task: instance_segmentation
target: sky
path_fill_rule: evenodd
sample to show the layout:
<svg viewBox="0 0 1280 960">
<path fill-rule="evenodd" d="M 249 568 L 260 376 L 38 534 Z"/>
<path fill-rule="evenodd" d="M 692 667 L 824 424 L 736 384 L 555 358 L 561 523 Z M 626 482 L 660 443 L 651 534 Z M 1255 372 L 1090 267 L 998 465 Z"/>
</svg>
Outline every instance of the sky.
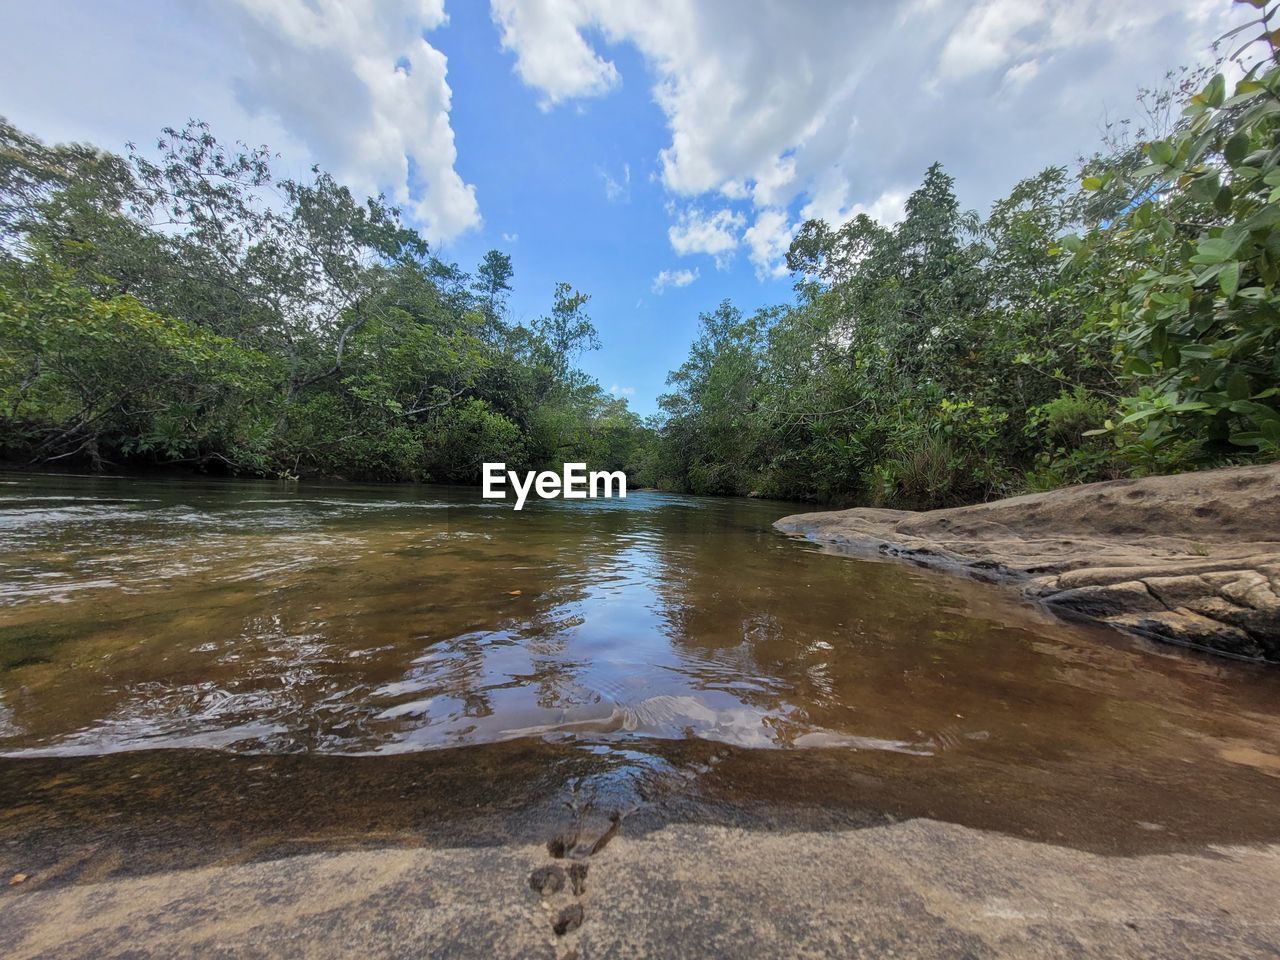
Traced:
<svg viewBox="0 0 1280 960">
<path fill-rule="evenodd" d="M 728 297 L 746 312 L 793 296 L 782 258 L 797 226 L 813 216 L 835 224 L 861 212 L 891 224 L 932 161 L 945 164 L 964 206 L 984 210 L 1020 179 L 1093 150 L 1105 120 L 1132 115 L 1137 88 L 1157 84 L 1169 69 L 1206 60 L 1213 41 L 1249 13 L 1224 0 L 411 0 L 44 0 L 38 3 L 0 2 L 0 116 L 49 142 L 87 141 L 112 150 L 151 145 L 160 129 L 199 117 L 223 140 L 270 145 L 281 176 L 303 176 L 316 162 L 362 193 L 386 193 L 443 258 L 470 270 L 491 247 L 511 254 L 515 272 L 510 319 L 526 322 L 547 311 L 557 280 L 586 292 L 603 347 L 581 359 L 584 369 L 643 415 L 654 412 L 668 372 L 683 362 L 702 313 Z"/>
</svg>

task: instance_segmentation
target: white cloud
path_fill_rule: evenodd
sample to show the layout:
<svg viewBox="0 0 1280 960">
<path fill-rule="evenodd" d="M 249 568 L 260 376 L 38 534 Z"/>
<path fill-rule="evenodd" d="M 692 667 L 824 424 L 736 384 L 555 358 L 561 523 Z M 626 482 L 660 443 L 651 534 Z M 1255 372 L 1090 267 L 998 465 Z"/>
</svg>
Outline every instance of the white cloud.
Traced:
<svg viewBox="0 0 1280 960">
<path fill-rule="evenodd" d="M 631 172 L 629 163 L 623 163 L 621 178 L 615 178 L 606 170 L 601 168 L 597 171 L 604 184 L 606 197 L 610 202 L 629 201 L 630 195 Z"/>
<path fill-rule="evenodd" d="M 451 97 L 445 56 L 423 39 L 423 34 L 445 23 L 443 0 L 237 0 L 243 12 L 238 18 L 250 69 L 237 82 L 238 97 L 249 111 L 268 114 L 344 181 L 363 193 L 388 192 L 433 242 L 446 241 L 481 223 L 474 186 L 465 183 L 455 169 L 457 154 L 450 118 Z"/>
<path fill-rule="evenodd" d="M 763 278 L 786 276 L 788 272 L 784 258 L 795 232 L 795 227 L 789 224 L 787 213 L 780 209 L 765 209 L 760 212 L 752 226 L 745 231 L 744 238 L 758 277 Z"/>
<path fill-rule="evenodd" d="M 943 76 L 958 77 L 1000 66 L 1027 50 L 1033 41 L 1022 33 L 1035 25 L 1042 25 L 1046 18 L 1046 3 L 1035 0 L 987 0 L 972 7 L 949 38 L 940 56 L 939 71 Z"/>
<path fill-rule="evenodd" d="M 715 258 L 717 267 L 722 269 L 726 265 L 740 242 L 740 235 L 746 221 L 744 215 L 727 208 L 708 213 L 697 208 L 691 207 L 680 212 L 675 223 L 668 228 L 668 237 L 673 249 L 679 255 L 706 254 Z"/>
<path fill-rule="evenodd" d="M 719 264 L 743 241 L 762 276 L 778 276 L 783 242 L 809 209 L 834 218 L 864 212 L 888 222 L 898 216 L 905 194 L 935 159 L 956 176 L 963 203 L 984 205 L 1045 165 L 1067 162 L 1096 143 L 1100 116 L 1128 108 L 1138 85 L 1156 83 L 1168 68 L 1202 59 L 1211 40 L 1250 14 L 1222 1 L 1209 11 L 1204 0 L 1172 0 L 1143 4 L 1096 0 L 927 0 L 875 4 L 830 0 L 801 5 L 763 0 L 652 0 L 643 4 L 595 0 L 493 0 L 494 14 L 519 76 L 549 104 L 605 94 L 625 79 L 594 45 L 633 45 L 653 78 L 653 96 L 666 118 L 669 140 L 658 153 L 659 181 L 678 202 L 670 240 L 679 253 L 707 252 L 706 215 L 688 212 L 724 205 L 723 217 L 745 219 L 713 231 Z"/>
<path fill-rule="evenodd" d="M 620 81 L 615 65 L 595 54 L 580 32 L 590 20 L 585 4 L 569 0 L 493 0 L 491 7 L 492 16 L 500 29 L 502 48 L 516 52 L 516 72 L 526 85 L 542 93 L 541 108 L 546 109 L 569 98 L 601 95 Z"/>
<path fill-rule="evenodd" d="M 664 269 L 655 276 L 651 288 L 654 293 L 660 295 L 669 287 L 680 288 L 688 286 L 699 278 L 699 271 L 686 269 L 670 270 Z"/>
<path fill-rule="evenodd" d="M 1033 58 L 1013 65 L 1004 74 L 1005 83 L 1017 86 L 1027 83 L 1039 73 L 1040 64 L 1037 59 Z"/>
<path fill-rule="evenodd" d="M 504 231 L 501 235 L 503 242 L 514 244 L 519 241 L 519 234 L 514 232 L 509 233 Z"/>
<path fill-rule="evenodd" d="M 636 392 L 636 388 L 631 386 L 621 386 L 616 383 L 609 388 L 608 392 L 617 397 L 628 397 L 633 396 Z"/>
<path fill-rule="evenodd" d="M 800 209 L 800 221 L 814 219 L 823 220 L 830 224 L 840 224 L 860 214 L 865 214 L 882 225 L 890 226 L 898 222 L 904 217 L 908 188 L 893 188 L 886 190 L 869 202 L 848 203 L 848 185 L 836 178 L 825 182 L 815 192 L 811 200 Z"/>
</svg>

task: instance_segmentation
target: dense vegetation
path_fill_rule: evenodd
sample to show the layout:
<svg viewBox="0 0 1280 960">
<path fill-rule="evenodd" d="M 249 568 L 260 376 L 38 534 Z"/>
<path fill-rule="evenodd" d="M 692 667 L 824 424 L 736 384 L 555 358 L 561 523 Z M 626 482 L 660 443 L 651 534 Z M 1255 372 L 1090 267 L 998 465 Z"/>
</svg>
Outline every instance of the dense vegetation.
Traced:
<svg viewBox="0 0 1280 960">
<path fill-rule="evenodd" d="M 1145 95 L 1149 119 L 1164 130 L 1114 128 L 1104 153 L 1083 162 L 1078 178 L 1057 167 L 1020 183 L 983 218 L 961 211 L 949 176 L 935 164 L 907 202 L 903 221 L 887 228 L 861 215 L 838 228 L 807 222 L 790 248 L 788 262 L 799 278 L 797 303 L 745 315 L 727 302 L 702 317 L 702 333 L 661 401 L 666 423 L 646 463 L 657 484 L 701 493 L 746 493 L 911 507 L 957 504 L 1074 482 L 1278 458 L 1280 449 L 1280 75 L 1269 11 L 1250 29 L 1265 31 L 1249 48 L 1265 50 L 1232 92 L 1221 74 L 1188 74 L 1170 90 Z"/>
<path fill-rule="evenodd" d="M 1074 175 L 1058 166 L 1020 183 L 983 218 L 960 209 L 951 177 L 935 163 L 893 227 L 860 216 L 840 226 L 807 222 L 787 254 L 797 278 L 795 303 L 745 314 L 727 302 L 702 317 L 702 332 L 661 400 L 662 416 L 647 425 L 574 366 L 581 352 L 599 346 L 584 295 L 560 283 L 546 316 L 527 328 L 506 321 L 511 259 L 492 250 L 471 275 L 438 259 L 383 199 L 360 202 L 323 171 L 307 182 L 273 181 L 264 150 L 225 150 L 200 123 L 164 132 L 155 161 L 77 146 L 46 146 L 0 122 L 0 457 L 10 462 L 176 465 L 254 475 L 474 481 L 485 459 L 531 469 L 579 459 L 667 489 L 921 507 L 965 502 L 1074 482 L 1280 457 L 1280 76 L 1270 10 L 1262 9 L 1245 50 L 1262 52 L 1231 91 L 1222 74 L 1189 74 L 1170 91 L 1147 94 L 1147 128 L 1118 127 Z"/>
<path fill-rule="evenodd" d="M 628 468 L 643 428 L 637 416 L 573 366 L 579 353 L 599 346 L 585 295 L 559 283 L 547 315 L 528 328 L 506 322 L 504 307 L 513 276 L 510 257 L 492 250 L 472 275 L 431 255 L 425 243 L 382 198 L 360 202 L 329 175 L 317 170 L 309 182 L 273 181 L 265 150 L 226 150 L 201 123 L 164 133 L 155 163 L 134 150 L 125 158 L 82 146 L 47 146 L 0 121 L 0 458 L 19 464 L 173 466 L 258 475 L 474 481 L 485 459 L 527 469 L 575 459 L 611 469 Z"/>
</svg>

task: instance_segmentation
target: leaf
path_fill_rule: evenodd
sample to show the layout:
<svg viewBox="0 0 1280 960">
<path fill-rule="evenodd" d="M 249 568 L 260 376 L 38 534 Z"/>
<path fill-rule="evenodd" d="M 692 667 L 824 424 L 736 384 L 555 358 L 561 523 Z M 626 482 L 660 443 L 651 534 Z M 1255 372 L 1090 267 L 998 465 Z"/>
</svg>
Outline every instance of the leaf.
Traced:
<svg viewBox="0 0 1280 960">
<path fill-rule="evenodd" d="M 1245 131 L 1241 131 L 1229 139 L 1224 149 L 1224 155 L 1230 164 L 1234 166 L 1244 159 L 1248 152 L 1250 144 L 1250 135 Z"/>
<path fill-rule="evenodd" d="M 1125 367 L 1127 375 L 1149 376 L 1154 373 L 1153 367 L 1149 363 L 1142 359 L 1137 357 L 1130 357 L 1126 360 Z"/>
<path fill-rule="evenodd" d="M 1214 354 L 1214 350 L 1210 345 L 1192 343 L 1182 345 L 1179 349 L 1180 354 L 1184 359 L 1188 358 L 1195 359 L 1211 359 Z"/>
<path fill-rule="evenodd" d="M 1082 186 L 1085 191 L 1096 191 L 1101 189 L 1103 185 L 1102 179 L 1097 176 L 1085 176 L 1082 181 Z"/>
<path fill-rule="evenodd" d="M 1280 205 L 1274 204 L 1268 204 L 1257 213 L 1244 222 L 1243 226 L 1250 230 L 1256 230 L 1271 226 L 1280 222 Z"/>
<path fill-rule="evenodd" d="M 11 876 L 8 882 L 10 886 L 15 886 L 24 882 L 28 879 L 29 875 L 25 873 L 16 873 Z"/>
<path fill-rule="evenodd" d="M 1225 77 L 1220 73 L 1213 77 L 1203 91 L 1203 95 L 1206 102 L 1213 107 L 1220 107 L 1224 103 L 1226 92 L 1226 84 Z"/>
<path fill-rule="evenodd" d="M 1229 440 L 1232 444 L 1240 446 L 1251 446 L 1256 447 L 1262 445 L 1265 439 L 1261 433 L 1257 432 L 1238 432 L 1230 435 Z"/>
<path fill-rule="evenodd" d="M 1229 298 L 1235 295 L 1238 288 L 1240 275 L 1240 261 L 1231 261 L 1225 265 L 1218 275 L 1219 286 L 1223 294 Z"/>
<path fill-rule="evenodd" d="M 1207 268 L 1195 276 L 1194 284 L 1197 288 L 1203 286 L 1220 274 L 1227 265 L 1222 263 Z"/>
<path fill-rule="evenodd" d="M 1188 190 L 1189 195 L 1202 202 L 1214 202 L 1220 190 L 1219 178 L 1216 171 L 1201 175 L 1193 179 Z"/>
<path fill-rule="evenodd" d="M 1196 256 L 1192 257 L 1193 262 L 1201 264 L 1214 264 L 1226 262 L 1232 258 L 1240 245 L 1240 239 L 1231 240 L 1224 237 L 1205 239 L 1198 246 Z"/>
<path fill-rule="evenodd" d="M 1140 421 L 1146 419 L 1160 411 L 1154 407 L 1148 407 L 1130 414 L 1121 420 L 1119 424 L 1124 425 Z"/>
<path fill-rule="evenodd" d="M 1236 370 L 1229 376 L 1226 386 L 1226 392 L 1229 400 L 1244 400 L 1249 398 L 1250 392 L 1250 382 L 1248 377 L 1242 370 Z"/>
<path fill-rule="evenodd" d="M 1172 146 L 1166 141 L 1155 141 L 1148 145 L 1147 153 L 1153 162 L 1165 165 L 1170 164 L 1174 157 L 1174 152 Z"/>
</svg>

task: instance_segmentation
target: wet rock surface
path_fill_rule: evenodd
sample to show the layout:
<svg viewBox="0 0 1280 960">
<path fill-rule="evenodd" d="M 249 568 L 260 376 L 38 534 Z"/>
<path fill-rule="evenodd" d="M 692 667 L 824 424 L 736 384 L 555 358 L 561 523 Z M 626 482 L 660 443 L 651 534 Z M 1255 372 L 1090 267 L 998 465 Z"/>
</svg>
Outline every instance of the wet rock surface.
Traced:
<svg viewBox="0 0 1280 960">
<path fill-rule="evenodd" d="M 0 891 L 0 953 L 11 960 L 41 957 L 473 957 L 760 956 L 930 957 L 1233 958 L 1274 957 L 1280 950 L 1280 924 L 1273 907 L 1280 894 L 1280 847 L 1221 846 L 1199 853 L 1113 858 L 921 819 L 854 831 L 755 831 L 716 826 L 672 825 L 642 837 L 620 836 L 592 865 L 603 874 L 589 904 L 547 905 L 521 880 L 545 852 L 541 844 L 508 844 L 471 848 L 401 848 L 321 853 L 49 888 L 21 887 Z"/>
<path fill-rule="evenodd" d="M 775 528 L 862 554 L 876 554 L 1020 584 L 1024 594 L 1062 616 L 1100 622 L 1143 636 L 1245 658 L 1280 662 L 1280 463 L 1079 486 L 968 507 L 918 512 L 864 508 L 789 516 L 776 522 Z"/>
</svg>

